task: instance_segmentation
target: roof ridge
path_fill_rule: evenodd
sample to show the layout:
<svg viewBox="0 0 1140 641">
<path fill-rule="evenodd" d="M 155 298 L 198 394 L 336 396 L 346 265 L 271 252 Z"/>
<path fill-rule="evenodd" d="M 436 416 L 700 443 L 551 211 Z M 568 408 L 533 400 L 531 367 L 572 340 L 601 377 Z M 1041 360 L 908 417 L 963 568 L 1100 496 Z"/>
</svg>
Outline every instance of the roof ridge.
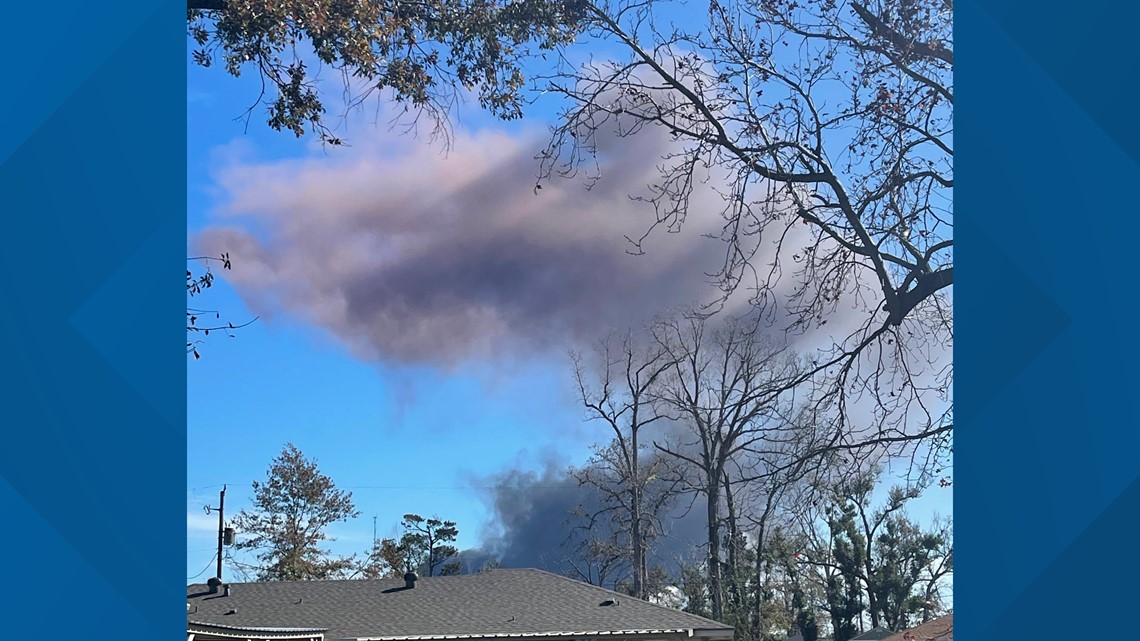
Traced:
<svg viewBox="0 0 1140 641">
<path fill-rule="evenodd" d="M 298 584 L 329 583 L 363 583 L 387 581 L 403 581 L 403 579 L 389 577 L 375 578 L 365 578 L 360 578 L 305 579 L 285 580 L 252 581 L 236 582 L 224 582 L 225 585 L 239 586 L 248 585 L 275 585 Z M 191 587 L 199 586 L 208 587 L 209 583 L 191 583 L 186 586 Z M 442 578 L 437 576 L 435 577 L 419 577 L 420 581 L 424 578 Z"/>
</svg>

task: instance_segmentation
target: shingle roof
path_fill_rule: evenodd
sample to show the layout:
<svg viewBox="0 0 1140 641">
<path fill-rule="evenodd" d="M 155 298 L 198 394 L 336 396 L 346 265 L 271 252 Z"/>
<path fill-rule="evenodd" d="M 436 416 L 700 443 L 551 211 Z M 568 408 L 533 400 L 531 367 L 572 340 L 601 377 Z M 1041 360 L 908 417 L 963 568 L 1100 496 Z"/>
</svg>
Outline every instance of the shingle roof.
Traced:
<svg viewBox="0 0 1140 641">
<path fill-rule="evenodd" d="M 953 641 L 953 613 L 941 616 L 908 630 L 898 632 L 888 637 L 883 641 L 901 641 L 909 635 L 918 641 L 925 641 L 929 639 Z"/>
<path fill-rule="evenodd" d="M 543 571 L 528 569 L 497 569 L 477 574 L 419 579 L 413 589 L 406 589 L 403 579 L 278 582 L 230 584 L 231 595 L 211 594 L 205 584 L 187 586 L 188 622 L 239 627 L 328 628 L 325 639 L 425 637 L 445 636 L 552 635 L 574 633 L 629 634 L 650 631 L 702 631 L 708 636 L 731 639 L 732 629 L 714 621 L 619 594 Z M 617 605 L 601 605 L 607 600 L 617 600 Z"/>
</svg>

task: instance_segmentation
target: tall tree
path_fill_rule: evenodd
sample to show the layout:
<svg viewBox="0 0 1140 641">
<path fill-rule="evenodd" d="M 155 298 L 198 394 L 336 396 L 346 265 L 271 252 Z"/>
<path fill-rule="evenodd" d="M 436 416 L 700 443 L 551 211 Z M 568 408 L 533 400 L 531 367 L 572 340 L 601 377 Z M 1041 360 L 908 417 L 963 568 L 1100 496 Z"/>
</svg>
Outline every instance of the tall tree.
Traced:
<svg viewBox="0 0 1140 641">
<path fill-rule="evenodd" d="M 864 567 L 867 562 L 864 537 L 855 524 L 854 513 L 849 507 L 843 506 L 838 514 L 831 516 L 828 523 L 831 539 L 832 566 L 826 574 L 826 592 L 835 641 L 847 641 L 858 634 L 861 620 L 866 607 L 863 599 L 865 582 Z M 872 627 L 879 625 L 872 615 Z M 877 611 L 872 603 L 871 612 Z"/>
<path fill-rule="evenodd" d="M 400 540 L 399 547 L 403 553 L 408 570 L 415 571 L 424 576 L 459 574 L 460 563 L 448 560 L 458 556 L 459 549 L 453 545 L 459 533 L 456 522 L 442 520 L 438 517 L 426 518 L 416 514 L 405 514 L 402 523 L 404 533 Z"/>
<path fill-rule="evenodd" d="M 702 315 L 664 319 L 655 329 L 656 340 L 666 351 L 672 364 L 662 392 L 662 400 L 669 405 L 686 432 L 683 442 L 656 446 L 664 453 L 693 467 L 697 479 L 695 489 L 706 497 L 708 559 L 707 566 L 710 609 L 714 620 L 724 616 L 724 585 L 722 579 L 722 518 L 723 484 L 727 467 L 732 459 L 763 440 L 770 421 L 778 421 L 779 392 L 794 372 L 794 361 L 761 336 L 755 325 L 740 321 L 732 321 L 714 329 Z"/>
<path fill-rule="evenodd" d="M 802 454 L 818 436 L 821 421 L 815 407 L 800 407 L 788 420 L 793 429 L 781 431 L 780 438 L 769 439 L 761 448 L 749 448 L 737 477 L 751 496 L 745 495 L 745 505 L 752 508 L 743 515 L 753 534 L 756 551 L 751 577 L 757 591 L 752 606 L 751 636 L 759 641 L 771 627 L 765 619 L 765 612 L 773 612 L 773 605 L 765 603 L 765 586 L 768 582 L 766 575 L 774 565 L 782 565 L 787 576 L 790 542 L 785 535 L 786 526 L 814 495 L 811 488 L 818 479 L 827 477 L 833 472 L 824 465 L 827 459 L 803 459 Z M 772 543 L 782 556 L 781 563 L 775 563 L 768 549 Z"/>
<path fill-rule="evenodd" d="M 342 77 L 350 108 L 383 91 L 415 114 L 426 113 L 440 132 L 445 132 L 448 117 L 464 91 L 475 92 L 482 107 L 505 119 L 519 118 L 524 100 L 522 63 L 533 50 L 546 51 L 572 40 L 577 33 L 578 3 L 559 0 L 431 0 L 413 2 L 406 0 L 188 0 L 188 31 L 197 48 L 193 54 L 194 62 L 207 68 L 218 62 L 234 77 L 248 71 L 258 76 L 263 90 L 249 111 L 263 104 L 268 110 L 268 126 L 301 136 L 310 131 L 334 146 L 342 142 L 325 118 L 327 93 L 322 91 L 310 67 L 329 68 Z"/>
<path fill-rule="evenodd" d="M 612 437 L 607 446 L 596 448 L 590 463 L 574 472 L 580 482 L 600 494 L 600 507 L 587 515 L 586 524 L 591 531 L 597 531 L 598 520 L 606 520 L 606 530 L 618 536 L 613 546 L 624 552 L 631 576 L 630 595 L 643 600 L 649 597 L 649 577 L 648 556 L 651 543 L 662 532 L 661 517 L 677 494 L 679 480 L 667 470 L 669 461 L 658 452 L 652 452 L 643 432 L 662 418 L 654 403 L 660 380 L 672 365 L 668 352 L 659 345 L 640 349 L 632 332 L 627 331 L 619 337 L 611 335 L 596 348 L 597 364 L 592 375 L 581 354 L 571 353 L 579 396 L 589 419 L 602 422 Z"/>
<path fill-rule="evenodd" d="M 618 56 L 565 66 L 545 79 L 545 90 L 565 96 L 567 107 L 543 158 L 542 177 L 574 174 L 595 155 L 606 135 L 632 136 L 656 127 L 674 140 L 660 163 L 661 175 L 642 198 L 654 209 L 648 226 L 676 231 L 684 227 L 697 186 L 710 181 L 722 184 L 725 258 L 719 277 L 725 296 L 743 287 L 760 311 L 797 332 L 828 323 L 840 309 L 857 311 L 862 322 L 838 335 L 790 385 L 808 388 L 819 403 L 834 406 L 836 426 L 829 441 L 801 454 L 808 458 L 835 451 L 871 458 L 887 449 L 911 455 L 930 472 L 948 455 L 952 430 L 950 345 L 952 333 L 949 292 L 953 282 L 953 49 L 951 0 L 712 0 L 705 21 L 672 22 L 658 0 L 598 0 L 586 3 L 587 33 L 619 48 Z M 862 400 L 876 420 L 851 423 L 848 408 Z"/>
<path fill-rule="evenodd" d="M 817 620 L 815 586 L 805 579 L 803 570 L 799 562 L 800 552 L 805 546 L 802 538 L 791 533 L 788 528 L 773 526 L 765 538 L 760 557 L 766 570 L 762 580 L 762 604 L 767 606 L 769 616 L 759 618 L 760 628 L 753 638 L 763 640 L 780 640 L 797 633 L 802 635 L 806 641 L 818 638 L 818 625 Z"/>
<path fill-rule="evenodd" d="M 241 511 L 234 521 L 235 528 L 244 536 L 236 544 L 236 548 L 254 551 L 260 564 L 257 570 L 257 578 L 262 581 L 326 579 L 341 575 L 352 566 L 351 558 L 334 557 L 320 547 L 321 542 L 331 540 L 327 533 L 328 526 L 358 516 L 350 493 L 336 489 L 332 479 L 320 472 L 316 460 L 306 458 L 296 446 L 289 442 L 270 464 L 265 482 L 253 481 L 254 509 Z"/>
</svg>

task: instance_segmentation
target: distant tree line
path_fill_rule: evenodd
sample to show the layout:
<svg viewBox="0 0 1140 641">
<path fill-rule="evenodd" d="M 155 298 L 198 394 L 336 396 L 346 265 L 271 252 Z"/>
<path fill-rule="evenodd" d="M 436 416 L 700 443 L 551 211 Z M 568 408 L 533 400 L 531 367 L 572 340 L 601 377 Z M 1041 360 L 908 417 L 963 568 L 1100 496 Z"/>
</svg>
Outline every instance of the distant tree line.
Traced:
<svg viewBox="0 0 1140 641">
<path fill-rule="evenodd" d="M 232 522 L 240 536 L 234 547 L 253 553 L 256 563 L 230 559 L 238 573 L 258 581 L 315 580 L 342 578 L 381 578 L 400 577 L 409 571 L 421 576 L 457 574 L 461 566 L 455 560 L 459 551 L 454 544 L 459 532 L 456 523 L 435 517 L 425 518 L 416 514 L 404 514 L 401 523 L 403 534 L 397 539 L 376 539 L 369 551 L 362 555 L 335 556 L 321 546 L 330 539 L 328 527 L 360 516 L 350 492 L 337 489 L 332 479 L 319 471 L 316 461 L 307 457 L 290 442 L 271 463 L 264 481 L 253 481 L 253 507 L 238 514 Z"/>
</svg>

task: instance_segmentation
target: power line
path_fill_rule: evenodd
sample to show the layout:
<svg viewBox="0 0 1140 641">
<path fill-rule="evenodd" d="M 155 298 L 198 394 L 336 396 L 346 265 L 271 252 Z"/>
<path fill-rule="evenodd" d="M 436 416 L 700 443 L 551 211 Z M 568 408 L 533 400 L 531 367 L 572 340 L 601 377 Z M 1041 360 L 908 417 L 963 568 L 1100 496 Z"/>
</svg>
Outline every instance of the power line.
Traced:
<svg viewBox="0 0 1140 641">
<path fill-rule="evenodd" d="M 199 577 L 208 570 L 213 564 L 217 557 L 216 551 L 202 571 L 193 576 L 190 577 L 186 580 L 193 580 Z"/>
<path fill-rule="evenodd" d="M 191 492 L 200 490 L 221 488 L 225 486 L 225 484 L 216 484 L 218 485 L 202 486 L 191 488 L 187 488 L 187 491 Z"/>
<path fill-rule="evenodd" d="M 246 568 L 253 569 L 257 568 L 251 564 L 242 563 L 237 560 L 228 549 L 225 553 L 226 560 L 230 562 L 230 567 L 239 574 L 242 579 L 246 581 L 250 581 L 250 575 Z"/>
</svg>

